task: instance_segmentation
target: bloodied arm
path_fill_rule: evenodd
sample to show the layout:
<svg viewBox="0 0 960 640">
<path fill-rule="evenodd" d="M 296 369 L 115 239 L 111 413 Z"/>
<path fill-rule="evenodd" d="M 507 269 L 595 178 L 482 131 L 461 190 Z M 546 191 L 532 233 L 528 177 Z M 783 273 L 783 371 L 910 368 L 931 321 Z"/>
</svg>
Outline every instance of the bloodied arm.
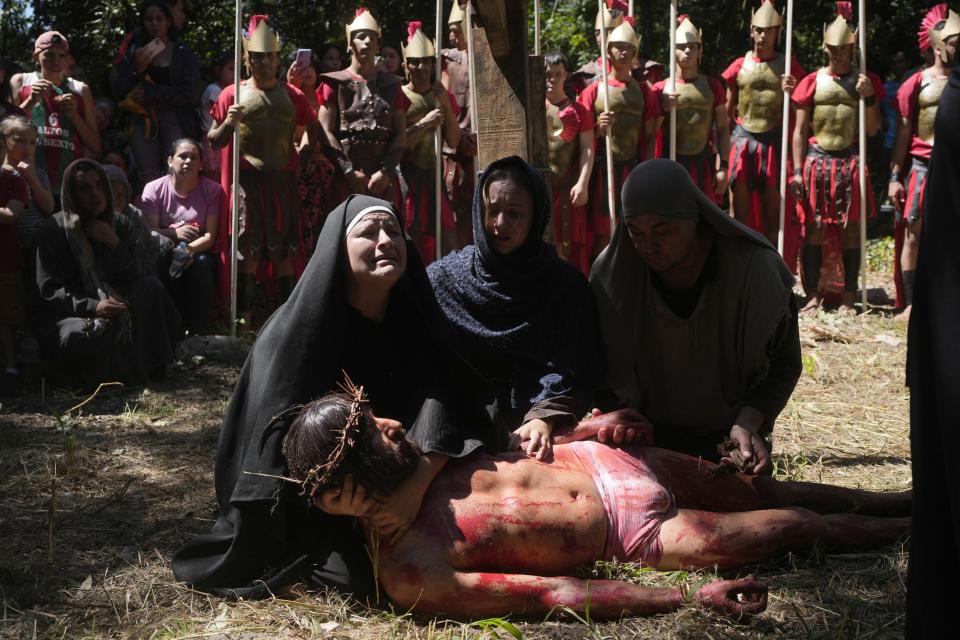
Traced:
<svg viewBox="0 0 960 640">
<path fill-rule="evenodd" d="M 381 564 L 381 581 L 386 591 L 397 606 L 430 615 L 444 614 L 459 617 L 518 615 L 542 616 L 561 605 L 583 613 L 589 600 L 589 614 L 595 618 L 616 618 L 626 615 L 648 615 L 676 611 L 685 605 L 684 594 L 678 589 L 662 589 L 643 587 L 616 580 L 582 580 L 569 577 L 543 577 L 519 574 L 461 572 L 447 566 L 427 567 L 386 561 Z M 720 581 L 706 585 L 690 597 L 689 601 L 734 617 L 755 615 L 766 608 L 766 586 L 749 578 L 737 581 Z"/>
</svg>

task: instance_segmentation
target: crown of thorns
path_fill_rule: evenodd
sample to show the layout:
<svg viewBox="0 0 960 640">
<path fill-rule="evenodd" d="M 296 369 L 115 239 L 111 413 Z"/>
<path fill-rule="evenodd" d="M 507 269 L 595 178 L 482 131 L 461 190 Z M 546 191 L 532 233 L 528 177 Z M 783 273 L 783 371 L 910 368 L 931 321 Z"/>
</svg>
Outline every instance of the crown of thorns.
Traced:
<svg viewBox="0 0 960 640">
<path fill-rule="evenodd" d="M 348 451 L 356 447 L 359 441 L 360 425 L 364 417 L 365 407 L 369 404 L 369 400 L 362 385 L 357 387 L 345 373 L 345 381 L 339 384 L 340 388 L 351 398 L 350 412 L 344 426 L 340 429 L 337 443 L 327 460 L 316 465 L 308 471 L 301 485 L 300 495 L 306 497 L 312 501 L 334 476 L 343 463 Z"/>
</svg>

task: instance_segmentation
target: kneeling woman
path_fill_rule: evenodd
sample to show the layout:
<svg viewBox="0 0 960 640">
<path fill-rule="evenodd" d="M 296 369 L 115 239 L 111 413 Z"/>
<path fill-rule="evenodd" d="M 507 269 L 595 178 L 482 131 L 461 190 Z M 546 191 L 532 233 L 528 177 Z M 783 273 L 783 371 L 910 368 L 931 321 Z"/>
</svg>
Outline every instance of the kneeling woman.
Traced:
<svg viewBox="0 0 960 640">
<path fill-rule="evenodd" d="M 465 436 L 440 381 L 448 379 L 436 354 L 447 351 L 436 342 L 446 329 L 432 296 L 424 269 L 410 241 L 405 241 L 397 212 L 385 201 L 366 196 L 351 196 L 327 216 L 314 252 L 296 289 L 265 325 L 245 363 L 222 428 L 217 455 L 215 481 L 220 513 L 211 534 L 191 539 L 173 558 L 173 571 L 179 579 L 211 592 L 246 597 L 261 597 L 297 579 L 335 587 L 361 597 L 374 594 L 373 576 L 360 533 L 347 516 L 367 515 L 383 534 L 398 537 L 414 519 L 427 486 L 449 457 L 467 455 L 482 442 Z M 311 508 L 292 486 L 276 476 L 288 475 L 281 448 L 288 420 L 281 419 L 286 411 L 337 388 L 345 375 L 376 398 L 370 408 L 379 417 L 400 421 L 423 452 L 415 472 L 385 502 L 374 504 L 348 479 L 336 500 L 317 503 L 323 511 Z M 381 420 L 385 428 L 395 423 Z"/>
<path fill-rule="evenodd" d="M 553 247 L 541 240 L 549 219 L 550 205 L 543 178 L 523 160 L 515 156 L 493 162 L 482 175 L 475 190 L 472 221 L 475 243 L 430 265 L 428 272 L 441 308 L 454 328 L 456 350 L 481 379 L 480 384 L 469 387 L 484 394 L 482 401 L 488 407 L 499 431 L 512 430 L 520 440 L 528 440 L 527 453 L 542 458 L 550 453 L 552 428 L 576 424 L 586 408 L 601 368 L 601 347 L 595 305 L 583 274 L 557 256 Z"/>
<path fill-rule="evenodd" d="M 796 298 L 792 291 L 793 279 L 776 250 L 764 237 L 726 215 L 697 187 L 681 164 L 663 159 L 645 161 L 631 172 L 622 190 L 623 214 L 611 243 L 594 264 L 590 279 L 597 301 L 608 363 L 606 383 L 619 403 L 635 408 L 654 424 L 656 445 L 717 461 L 720 441 L 734 441 L 742 459 L 730 456 L 746 473 L 770 472 L 770 451 L 764 440 L 793 391 L 801 371 Z"/>
</svg>

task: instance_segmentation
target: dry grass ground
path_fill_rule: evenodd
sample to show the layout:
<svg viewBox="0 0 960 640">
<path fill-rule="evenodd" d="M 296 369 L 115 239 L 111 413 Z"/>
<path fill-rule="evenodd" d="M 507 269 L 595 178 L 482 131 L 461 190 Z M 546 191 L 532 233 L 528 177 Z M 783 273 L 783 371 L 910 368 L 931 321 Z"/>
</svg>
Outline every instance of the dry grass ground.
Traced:
<svg viewBox="0 0 960 640">
<path fill-rule="evenodd" d="M 555 616 L 548 621 L 515 621 L 516 629 L 484 623 L 415 620 L 402 612 L 374 611 L 329 595 L 306 594 L 263 602 L 225 602 L 176 584 L 167 564 L 171 554 L 190 534 L 208 531 L 214 517 L 213 458 L 221 419 L 242 359 L 243 349 L 208 351 L 206 359 L 189 358 L 162 384 L 149 388 L 106 389 L 82 408 L 60 416 L 86 396 L 53 390 L 3 405 L 0 421 L 0 638 L 220 638 L 460 638 L 512 631 L 530 638 L 759 638 L 901 638 L 907 558 L 902 545 L 842 555 L 813 548 L 740 571 L 755 574 L 770 585 L 770 610 L 748 624 L 731 623 L 688 608 L 673 614 L 597 625 Z M 847 320 L 825 313 L 802 321 L 805 370 L 796 392 L 776 427 L 777 476 L 880 490 L 901 490 L 909 487 L 908 396 L 903 384 L 905 327 L 878 313 Z M 601 565 L 593 575 L 616 574 L 648 585 L 691 584 L 709 575 L 666 574 Z"/>
</svg>

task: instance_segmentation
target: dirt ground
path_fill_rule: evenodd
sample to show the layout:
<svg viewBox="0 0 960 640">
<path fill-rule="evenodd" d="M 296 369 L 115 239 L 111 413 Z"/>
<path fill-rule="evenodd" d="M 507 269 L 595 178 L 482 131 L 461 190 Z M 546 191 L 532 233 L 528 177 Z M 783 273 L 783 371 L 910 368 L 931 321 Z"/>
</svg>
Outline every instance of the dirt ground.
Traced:
<svg viewBox="0 0 960 640">
<path fill-rule="evenodd" d="M 213 639 L 308 638 L 460 638 L 493 635 L 535 638 L 759 638 L 902 638 L 907 556 L 904 545 L 837 554 L 816 547 L 725 575 L 755 574 L 770 585 L 769 610 L 745 625 L 720 619 L 692 607 L 667 615 L 602 624 L 555 615 L 548 620 L 459 622 L 417 620 L 401 611 L 375 611 L 327 594 L 312 593 L 262 602 L 225 602 L 175 583 L 168 562 L 172 553 L 188 536 L 208 531 L 214 519 L 213 460 L 221 419 L 249 344 L 210 340 L 194 345 L 164 383 L 148 388 L 107 388 L 79 409 L 88 394 L 47 388 L 38 377 L 31 381 L 31 394 L 0 408 L 0 638 L 118 638 Z M 805 369 L 795 394 L 774 432 L 777 477 L 888 491 L 910 488 L 908 395 L 902 381 L 906 349 L 905 326 L 876 312 L 847 320 L 828 313 L 801 320 Z M 606 565 L 593 568 L 594 576 L 616 575 L 649 585 L 694 584 L 714 573 L 663 573 Z"/>
</svg>

